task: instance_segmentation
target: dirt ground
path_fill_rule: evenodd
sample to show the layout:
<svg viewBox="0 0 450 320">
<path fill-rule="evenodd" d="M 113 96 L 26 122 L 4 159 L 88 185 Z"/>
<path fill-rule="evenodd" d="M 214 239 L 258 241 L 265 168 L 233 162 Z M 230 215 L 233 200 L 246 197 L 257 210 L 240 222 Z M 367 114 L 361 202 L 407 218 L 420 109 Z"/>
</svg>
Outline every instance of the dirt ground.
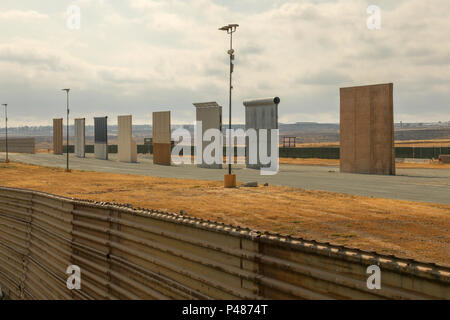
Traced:
<svg viewBox="0 0 450 320">
<path fill-rule="evenodd" d="M 421 203 L 399 200 L 391 200 L 274 186 L 251 188 L 224 189 L 221 182 L 194 180 L 172 179 L 130 175 L 76 171 L 67 174 L 63 169 L 50 168 L 14 163 L 0 165 L 0 185 L 43 191 L 64 196 L 92 200 L 118 202 L 135 206 L 177 212 L 184 210 L 188 215 L 241 226 L 298 236 L 308 239 L 355 247 L 368 250 L 426 261 L 450 265 L 450 205 Z"/>
</svg>

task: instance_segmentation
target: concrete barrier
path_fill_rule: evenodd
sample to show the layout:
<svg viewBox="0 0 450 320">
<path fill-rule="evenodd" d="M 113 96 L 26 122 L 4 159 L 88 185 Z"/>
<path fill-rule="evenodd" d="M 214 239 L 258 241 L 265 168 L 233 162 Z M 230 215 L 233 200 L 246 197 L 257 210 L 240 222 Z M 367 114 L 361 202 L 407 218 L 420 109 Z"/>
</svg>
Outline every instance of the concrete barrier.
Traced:
<svg viewBox="0 0 450 320">
<path fill-rule="evenodd" d="M 171 165 L 171 118 L 170 111 L 164 111 L 162 112 L 153 112 L 153 163 L 161 165 Z"/>
<path fill-rule="evenodd" d="M 75 131 L 75 146 L 74 151 L 75 149 L 75 155 L 80 158 L 84 158 L 85 156 L 85 145 L 86 147 L 85 140 L 85 118 L 78 118 L 80 119 L 75 119 L 75 125 L 74 123 Z"/>
<path fill-rule="evenodd" d="M 340 168 L 341 172 L 374 174 L 391 175 L 395 175 L 394 119 L 393 116 L 393 83 L 385 84 L 345 88 L 340 88 Z"/>
<path fill-rule="evenodd" d="M 172 213 L 132 208 L 118 205 L 70 199 L 38 192 L 0 187 L 0 285 L 10 299 L 68 300 L 77 299 L 335 299 L 450 299 L 450 267 L 426 263 L 298 238 L 257 231 Z M 81 268 L 81 290 L 68 290 L 66 283 L 68 276 L 66 270 L 71 264 Z M 381 290 L 370 290 L 367 285 L 368 276 L 367 267 L 376 265 L 381 269 Z"/>
<path fill-rule="evenodd" d="M 94 117 L 94 150 L 95 158 L 103 160 L 108 160 L 108 142 L 107 119 L 108 117 Z"/>
<path fill-rule="evenodd" d="M 8 137 L 8 152 L 13 153 L 25 153 L 34 154 L 35 152 L 35 138 L 25 137 Z M 0 140 L 0 152 L 6 152 L 6 141 L 3 137 Z"/>
<path fill-rule="evenodd" d="M 251 129 L 256 129 L 258 136 L 258 142 L 256 146 L 254 146 L 257 151 L 257 164 L 249 164 L 249 138 L 246 139 L 246 168 L 259 169 L 263 167 L 268 167 L 271 165 L 264 165 L 260 162 L 259 149 L 259 134 L 261 129 L 278 129 L 278 106 L 280 102 L 280 98 L 276 97 L 274 98 L 270 98 L 246 100 L 243 103 L 245 107 L 245 126 L 246 130 Z M 267 140 L 267 154 L 270 155 L 271 149 L 271 137 L 268 131 Z M 278 146 L 278 141 L 275 142 Z"/>
<path fill-rule="evenodd" d="M 204 103 L 193 103 L 196 108 L 196 120 L 202 122 L 202 137 L 204 137 L 205 132 L 210 129 L 216 129 L 222 132 L 222 107 L 215 102 L 208 102 Z M 205 163 L 205 159 L 202 157 L 203 162 L 197 167 L 216 169 L 222 169 L 222 164 L 209 164 Z M 202 138 L 202 150 L 199 152 L 203 152 L 205 149 L 211 142 L 205 141 L 204 142 Z M 220 142 L 222 149 L 223 147 L 223 138 Z M 213 152 L 212 156 L 214 157 L 215 153 Z"/>
<path fill-rule="evenodd" d="M 119 161 L 124 162 L 137 162 L 137 147 L 136 143 L 133 139 L 132 132 L 132 115 L 126 115 L 124 116 L 118 116 L 118 157 Z"/>
<path fill-rule="evenodd" d="M 63 121 L 62 117 L 57 119 L 53 119 L 53 153 L 57 155 L 61 155 L 63 152 Z"/>
</svg>

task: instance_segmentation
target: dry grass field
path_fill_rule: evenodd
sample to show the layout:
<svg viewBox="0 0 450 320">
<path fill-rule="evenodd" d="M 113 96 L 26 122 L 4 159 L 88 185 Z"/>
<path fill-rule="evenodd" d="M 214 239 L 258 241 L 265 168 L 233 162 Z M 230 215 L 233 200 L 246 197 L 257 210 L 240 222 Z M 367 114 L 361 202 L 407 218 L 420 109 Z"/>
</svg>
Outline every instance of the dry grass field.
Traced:
<svg viewBox="0 0 450 320">
<path fill-rule="evenodd" d="M 299 236 L 308 239 L 355 247 L 387 254 L 450 265 L 450 205 L 421 203 L 408 201 L 383 199 L 274 186 L 251 188 L 224 189 L 221 182 L 160 178 L 144 176 L 75 171 L 67 173 L 62 169 L 50 168 L 14 163 L 0 165 L 0 185 L 43 191 L 64 196 L 91 200 L 117 202 L 135 206 L 176 212 L 185 211 L 188 215 L 252 228 Z"/>
</svg>

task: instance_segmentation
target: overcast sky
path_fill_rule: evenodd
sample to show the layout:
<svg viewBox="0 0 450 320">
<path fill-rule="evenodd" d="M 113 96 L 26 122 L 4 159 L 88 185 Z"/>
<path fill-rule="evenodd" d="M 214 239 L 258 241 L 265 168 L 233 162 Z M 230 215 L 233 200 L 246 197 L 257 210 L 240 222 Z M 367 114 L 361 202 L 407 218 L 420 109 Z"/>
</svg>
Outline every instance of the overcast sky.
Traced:
<svg viewBox="0 0 450 320">
<path fill-rule="evenodd" d="M 52 117 L 63 117 L 65 113 L 65 97 L 62 88 L 71 87 L 71 117 L 87 117 L 87 124 L 93 124 L 92 117 L 108 115 L 114 119 L 118 114 L 133 114 L 135 124 L 151 124 L 152 111 L 171 110 L 174 123 L 192 123 L 196 114 L 192 102 L 216 101 L 224 107 L 228 107 L 228 36 L 217 28 L 225 24 L 239 23 L 240 27 L 235 35 L 236 65 L 234 76 L 234 122 L 244 122 L 243 100 L 249 98 L 280 96 L 279 116 L 281 122 L 339 122 L 339 87 L 394 82 L 395 120 L 407 122 L 450 121 L 450 0 L 396 0 L 296 0 L 82 0 L 74 1 L 52 0 L 0 0 L 0 103 L 9 103 L 10 125 L 50 125 Z M 378 5 L 381 10 L 381 30 L 370 30 L 367 26 L 367 5 Z M 81 29 L 67 29 L 67 7 L 75 5 L 81 9 Z M 228 116 L 228 108 L 224 108 L 224 117 Z"/>
</svg>

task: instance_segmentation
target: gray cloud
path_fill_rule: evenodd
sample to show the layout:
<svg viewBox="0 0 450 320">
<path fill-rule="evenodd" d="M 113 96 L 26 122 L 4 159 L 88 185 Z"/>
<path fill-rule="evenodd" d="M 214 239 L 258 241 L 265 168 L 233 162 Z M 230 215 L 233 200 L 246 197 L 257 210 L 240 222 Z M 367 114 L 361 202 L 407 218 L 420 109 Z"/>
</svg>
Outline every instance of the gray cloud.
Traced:
<svg viewBox="0 0 450 320">
<path fill-rule="evenodd" d="M 302 84 L 323 86 L 328 85 L 335 86 L 339 86 L 352 80 L 346 73 L 333 70 L 323 70 L 316 73 L 306 75 L 302 77 L 297 79 L 297 83 Z"/>
<path fill-rule="evenodd" d="M 236 53 L 233 100 L 235 121 L 244 122 L 242 100 L 252 97 L 278 95 L 282 98 L 279 117 L 283 121 L 339 121 L 339 87 L 384 82 L 395 82 L 395 111 L 398 116 L 419 121 L 450 119 L 449 103 L 450 41 L 445 31 L 450 29 L 450 1 L 435 0 L 432 5 L 421 0 L 396 1 L 378 0 L 382 12 L 382 28 L 377 31 L 368 30 L 366 25 L 368 1 L 346 0 L 325 1 L 249 0 L 194 0 L 178 1 L 132 0 L 125 2 L 94 0 L 76 0 L 72 2 L 81 8 L 82 20 L 81 30 L 68 30 L 65 25 L 65 4 L 55 0 L 33 3 L 23 0 L 1 2 L 0 12 L 10 12 L 7 19 L 0 14 L 0 89 L 1 97 L 11 105 L 11 118 L 20 121 L 50 124 L 51 118 L 59 114 L 64 101 L 60 87 L 72 87 L 73 116 L 90 116 L 94 113 L 132 113 L 136 122 L 147 122 L 153 110 L 170 107 L 176 122 L 189 122 L 194 116 L 192 102 L 215 100 L 226 106 L 228 99 L 228 55 L 229 37 L 216 28 L 231 21 L 241 24 L 234 38 Z"/>
<path fill-rule="evenodd" d="M 0 61 L 14 63 L 21 65 L 27 65 L 31 67 L 36 66 L 34 67 L 42 68 L 42 67 L 58 72 L 68 70 L 61 62 L 60 57 L 53 55 L 49 55 L 41 54 L 27 50 L 23 50 L 10 47 L 0 47 Z"/>
</svg>

